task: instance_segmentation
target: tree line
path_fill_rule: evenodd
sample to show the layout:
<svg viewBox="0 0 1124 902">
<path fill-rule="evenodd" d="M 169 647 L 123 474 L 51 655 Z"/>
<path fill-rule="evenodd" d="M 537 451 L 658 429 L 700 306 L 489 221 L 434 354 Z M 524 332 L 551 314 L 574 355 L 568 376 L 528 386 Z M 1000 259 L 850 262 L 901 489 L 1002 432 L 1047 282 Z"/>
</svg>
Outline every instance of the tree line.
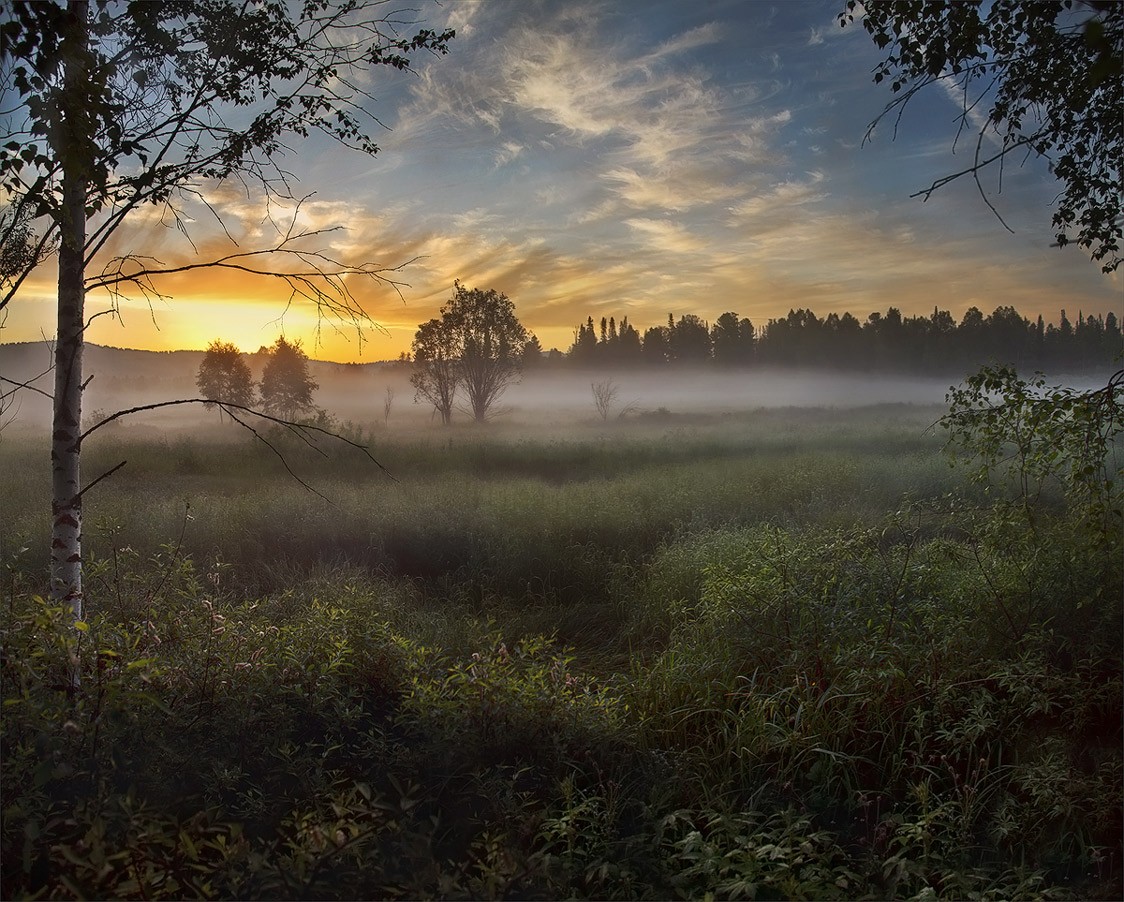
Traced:
<svg viewBox="0 0 1124 902">
<path fill-rule="evenodd" d="M 545 357 L 585 366 L 620 368 L 635 366 L 708 365 L 739 367 L 754 365 L 785 365 L 863 370 L 888 370 L 938 374 L 966 372 L 988 362 L 1008 363 L 1020 369 L 1062 371 L 1098 369 L 1111 365 L 1122 352 L 1121 324 L 1113 311 L 1104 316 L 1080 313 L 1072 322 L 1063 308 L 1058 323 L 1046 323 L 1041 315 L 1032 322 L 1011 306 L 999 306 L 988 316 L 973 305 L 958 324 L 949 311 L 935 308 L 931 315 L 903 316 L 898 307 L 870 314 L 864 323 L 849 312 L 818 317 L 811 309 L 798 308 L 759 327 L 734 312 L 724 313 L 711 325 L 696 315 L 668 316 L 667 324 L 638 329 L 625 318 L 602 317 L 598 326 L 591 316 L 576 328 L 574 341 L 566 355 L 551 353 Z M 531 350 L 527 363 L 543 359 Z"/>
<path fill-rule="evenodd" d="M 1121 326 L 1115 314 L 1079 316 L 1072 323 L 1063 309 L 1058 324 L 1029 320 L 1010 306 L 999 306 L 987 317 L 976 306 L 968 309 L 958 324 L 949 312 L 936 309 L 928 316 L 903 316 L 898 308 L 872 313 L 862 323 L 850 313 L 831 314 L 822 319 L 809 309 L 790 310 L 786 317 L 770 319 L 762 329 L 733 312 L 724 313 L 711 325 L 697 315 L 668 316 L 667 324 L 639 330 L 625 318 L 603 317 L 597 326 L 591 316 L 575 330 L 575 340 L 566 354 L 554 349 L 544 352 L 536 336 L 519 321 L 512 299 L 493 289 L 469 288 L 459 282 L 438 316 L 419 325 L 404 364 L 410 367 L 416 402 L 428 403 L 446 426 L 458 407 L 479 423 L 490 419 L 506 389 L 527 369 L 553 364 L 608 369 L 632 367 L 705 366 L 731 368 L 778 365 L 959 375 L 992 361 L 1022 369 L 1097 370 L 1119 361 L 1122 349 Z M 266 412 L 292 420 L 318 413 L 311 396 L 318 386 L 308 373 L 308 358 L 299 343 L 280 338 L 264 352 L 266 361 L 260 383 L 255 383 L 248 365 L 236 347 L 217 339 L 208 346 L 196 382 L 204 399 L 247 407 L 259 404 Z M 386 415 L 393 397 L 388 393 Z"/>
</svg>

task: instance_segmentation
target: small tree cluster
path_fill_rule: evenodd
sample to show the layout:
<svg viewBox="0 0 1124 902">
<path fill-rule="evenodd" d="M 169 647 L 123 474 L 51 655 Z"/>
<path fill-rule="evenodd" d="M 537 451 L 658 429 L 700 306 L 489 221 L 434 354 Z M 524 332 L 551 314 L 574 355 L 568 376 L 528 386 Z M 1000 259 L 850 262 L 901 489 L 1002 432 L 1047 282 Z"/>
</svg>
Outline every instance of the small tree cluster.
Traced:
<svg viewBox="0 0 1124 902">
<path fill-rule="evenodd" d="M 267 358 L 260 386 L 260 403 L 267 412 L 291 420 L 316 409 L 311 396 L 318 386 L 308 372 L 308 359 L 299 341 L 291 342 L 280 336 L 271 348 L 266 350 Z M 197 374 L 196 384 L 202 396 L 210 401 L 206 407 L 222 403 L 251 408 L 258 400 L 258 386 L 254 382 L 250 368 L 243 355 L 233 344 L 216 339 L 209 345 Z"/>
<path fill-rule="evenodd" d="M 412 347 L 415 369 L 410 379 L 416 390 L 415 400 L 428 400 L 441 416 L 443 424 L 448 425 L 459 392 L 463 389 L 471 415 L 478 422 L 485 422 L 492 413 L 495 403 L 520 376 L 526 349 L 531 342 L 529 334 L 516 317 L 513 303 L 507 296 L 492 289 L 469 289 L 457 281 L 451 300 L 441 308 L 441 316 L 419 326 Z"/>
</svg>

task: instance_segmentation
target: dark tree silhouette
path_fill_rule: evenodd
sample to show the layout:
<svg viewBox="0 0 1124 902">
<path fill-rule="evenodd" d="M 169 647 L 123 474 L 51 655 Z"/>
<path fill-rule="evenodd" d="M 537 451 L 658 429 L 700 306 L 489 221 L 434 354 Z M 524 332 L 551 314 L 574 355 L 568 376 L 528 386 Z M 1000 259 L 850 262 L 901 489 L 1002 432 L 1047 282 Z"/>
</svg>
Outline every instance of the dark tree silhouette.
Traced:
<svg viewBox="0 0 1124 902">
<path fill-rule="evenodd" d="M 987 4 L 942 0 L 904 3 L 897 0 L 861 0 L 862 25 L 888 57 L 874 71 L 874 82 L 888 82 L 895 97 L 871 127 L 892 112 L 899 118 L 912 96 L 939 81 L 954 84 L 963 104 L 957 140 L 966 129 L 976 131 L 972 165 L 937 180 L 917 195 L 926 199 L 949 182 L 968 175 L 974 179 L 985 202 L 995 211 L 979 177 L 992 164 L 1001 169 L 1009 154 L 1045 156 L 1062 186 L 1053 216 L 1057 245 L 1075 243 L 1089 251 L 1108 273 L 1120 264 L 1120 243 L 1124 230 L 1124 168 L 1124 78 L 1124 5 L 1116 0 L 1009 0 Z M 849 0 L 838 19 L 844 27 L 859 15 L 860 0 Z"/>
<path fill-rule="evenodd" d="M 524 356 L 532 337 L 515 316 L 514 304 L 507 296 L 492 289 L 469 289 L 456 281 L 452 299 L 441 308 L 441 319 L 433 319 L 419 327 L 413 345 L 415 371 L 411 378 L 416 390 L 416 398 L 423 398 L 433 403 L 446 425 L 450 422 L 456 392 L 462 387 L 467 397 L 469 411 L 477 422 L 485 422 L 493 412 L 494 404 L 522 372 Z"/>
<path fill-rule="evenodd" d="M 605 342 L 598 342 L 591 318 L 579 328 L 568 358 L 573 365 L 616 369 L 638 364 L 679 366 L 706 361 L 717 367 L 743 367 L 753 364 L 905 372 L 959 376 L 989 362 L 1029 368 L 1100 372 L 1122 356 L 1121 333 L 1117 315 L 1078 315 L 1073 323 L 1062 309 L 1058 325 L 1047 325 L 1040 316 L 1034 324 L 1012 307 L 1003 304 L 987 316 L 975 306 L 968 309 L 959 325 L 949 311 L 935 308 L 930 316 L 906 316 L 896 307 L 870 313 L 863 324 L 850 312 L 828 314 L 823 320 L 808 308 L 791 309 L 785 317 L 770 319 L 761 330 L 734 312 L 723 313 L 709 333 L 709 356 L 705 356 L 698 316 L 669 317 L 670 326 L 652 326 L 645 331 L 642 345 L 637 330 L 623 319 L 614 342 L 610 318 Z"/>
<path fill-rule="evenodd" d="M 536 335 L 529 333 L 529 336 L 524 345 L 521 356 L 522 365 L 526 369 L 537 367 L 542 363 L 544 356 L 544 352 L 540 342 Z"/>
<path fill-rule="evenodd" d="M 644 364 L 652 366 L 663 366 L 671 361 L 669 341 L 670 328 L 662 326 L 653 326 L 645 330 L 642 341 L 642 357 Z"/>
<path fill-rule="evenodd" d="M 592 317 L 588 317 L 586 323 L 580 324 L 575 333 L 575 339 L 569 351 L 569 356 L 572 361 L 589 364 L 597 360 L 598 354 L 597 336 L 594 330 Z"/>
<path fill-rule="evenodd" d="M 739 319 L 735 312 L 725 312 L 717 319 L 711 331 L 712 354 L 715 362 L 722 366 L 739 366 L 749 364 L 753 354 L 754 332 L 752 323 L 747 319 Z"/>
<path fill-rule="evenodd" d="M 232 344 L 216 339 L 210 343 L 198 370 L 196 384 L 202 397 L 210 400 L 221 401 L 244 407 L 253 407 L 255 392 L 251 370 L 242 353 Z M 220 419 L 224 415 L 220 406 Z M 215 404 L 204 405 L 212 408 Z"/>
<path fill-rule="evenodd" d="M 711 356 L 710 332 L 706 323 L 695 314 L 686 314 L 671 326 L 669 332 L 669 352 L 672 360 L 682 364 L 704 364 Z"/>
<path fill-rule="evenodd" d="M 309 376 L 308 359 L 299 340 L 291 343 L 280 336 L 269 351 L 269 355 L 263 371 L 261 386 L 261 395 L 263 407 L 267 412 L 278 415 L 288 420 L 311 413 L 315 409 L 312 394 L 320 386 Z"/>
<path fill-rule="evenodd" d="M 459 359 L 461 350 L 459 338 L 451 324 L 442 319 L 435 318 L 419 326 L 412 345 L 412 354 L 414 361 L 414 370 L 410 377 L 415 389 L 415 401 L 423 399 L 433 404 L 436 412 L 440 414 L 443 425 L 450 425 L 460 381 Z"/>
<path fill-rule="evenodd" d="M 509 386 L 519 379 L 522 369 L 522 352 L 528 339 L 528 332 L 517 319 L 513 302 L 506 295 L 491 289 L 469 289 L 456 281 L 453 298 L 442 309 L 442 318 L 448 320 L 460 341 L 460 373 L 471 413 L 477 422 L 485 422 L 493 411 L 493 407 Z"/>
</svg>

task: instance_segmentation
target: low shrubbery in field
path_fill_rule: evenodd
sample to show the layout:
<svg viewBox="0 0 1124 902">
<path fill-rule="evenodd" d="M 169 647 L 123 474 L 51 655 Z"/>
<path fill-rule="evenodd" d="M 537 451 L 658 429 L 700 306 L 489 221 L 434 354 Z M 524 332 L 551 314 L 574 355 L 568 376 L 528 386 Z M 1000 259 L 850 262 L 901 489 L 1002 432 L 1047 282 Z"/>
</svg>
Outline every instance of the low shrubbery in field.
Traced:
<svg viewBox="0 0 1124 902">
<path fill-rule="evenodd" d="M 889 463 L 857 451 L 841 463 L 837 487 L 790 460 L 729 457 L 730 508 L 721 507 L 720 476 L 701 465 L 698 483 L 668 486 L 666 506 L 619 508 L 640 486 L 633 473 L 561 487 L 525 480 L 486 494 L 479 482 L 432 490 L 458 500 L 443 523 L 412 519 L 404 497 L 378 525 L 384 545 L 370 560 L 337 548 L 336 563 L 300 554 L 313 531 L 333 528 L 313 507 L 300 522 L 272 514 L 256 550 L 193 551 L 186 540 L 145 548 L 131 523 L 107 523 L 88 580 L 97 603 L 78 633 L 37 594 L 30 565 L 9 557 L 3 611 L 2 897 L 7 898 L 861 898 L 1118 898 L 1121 872 L 1121 564 L 1119 528 L 1089 515 L 1118 507 L 1114 497 L 1059 491 L 1034 504 L 947 498 L 933 468 L 934 491 L 879 519 L 868 508 L 915 486 L 921 462 L 889 486 L 869 484 Z M 385 546 L 394 528 L 413 535 L 419 554 L 462 541 L 433 572 L 411 574 Z M 262 570 L 295 557 L 268 582 L 244 573 L 257 553 Z M 839 512 L 843 491 L 868 490 L 873 500 Z M 238 496 L 230 522 L 249 522 L 253 498 Z M 542 576 L 572 567 L 572 594 Z M 351 526 L 363 520 L 359 503 L 332 513 Z M 209 523 L 220 502 L 203 497 L 192 508 Z M 82 684 L 71 691 L 66 676 L 76 659 Z"/>
</svg>

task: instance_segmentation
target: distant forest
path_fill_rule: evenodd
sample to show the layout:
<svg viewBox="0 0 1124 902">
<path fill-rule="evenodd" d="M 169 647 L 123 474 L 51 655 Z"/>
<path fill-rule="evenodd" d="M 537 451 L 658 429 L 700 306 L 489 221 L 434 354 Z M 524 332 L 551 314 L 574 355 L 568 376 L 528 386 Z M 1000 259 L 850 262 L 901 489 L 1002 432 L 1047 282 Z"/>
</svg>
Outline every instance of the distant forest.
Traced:
<svg viewBox="0 0 1124 902">
<path fill-rule="evenodd" d="M 1058 324 L 1028 320 L 1011 306 L 1000 306 L 986 317 L 976 306 L 967 310 L 959 324 L 948 311 L 935 309 L 930 316 L 903 316 L 898 308 L 872 313 L 864 323 L 848 312 L 820 318 L 803 307 L 760 327 L 732 312 L 724 313 L 711 325 L 692 313 L 640 331 L 625 318 L 603 317 L 596 324 L 591 316 L 575 330 L 575 339 L 565 356 L 556 350 L 545 354 L 534 338 L 528 345 L 525 364 L 546 361 L 602 367 L 709 365 L 727 367 L 778 365 L 855 370 L 890 370 L 932 374 L 964 371 L 991 362 L 1012 364 L 1021 371 L 1100 371 L 1119 362 L 1122 350 L 1121 326 L 1116 314 L 1079 316 L 1072 322 L 1062 309 Z"/>
</svg>

